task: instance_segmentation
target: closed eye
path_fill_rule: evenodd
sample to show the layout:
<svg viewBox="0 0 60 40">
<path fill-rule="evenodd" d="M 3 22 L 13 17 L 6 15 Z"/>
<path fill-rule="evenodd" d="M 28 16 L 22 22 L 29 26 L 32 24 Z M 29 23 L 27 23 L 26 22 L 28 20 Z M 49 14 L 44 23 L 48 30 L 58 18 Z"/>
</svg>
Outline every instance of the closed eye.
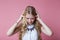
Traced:
<svg viewBox="0 0 60 40">
<path fill-rule="evenodd" d="M 28 17 L 27 19 L 29 19 Z"/>
</svg>

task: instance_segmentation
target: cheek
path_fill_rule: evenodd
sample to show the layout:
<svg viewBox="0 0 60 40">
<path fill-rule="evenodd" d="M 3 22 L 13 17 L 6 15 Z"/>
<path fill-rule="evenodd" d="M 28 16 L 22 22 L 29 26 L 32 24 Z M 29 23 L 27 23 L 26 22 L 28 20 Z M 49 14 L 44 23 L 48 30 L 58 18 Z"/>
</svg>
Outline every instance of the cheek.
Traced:
<svg viewBox="0 0 60 40">
<path fill-rule="evenodd" d="M 35 19 L 31 20 L 33 22 L 36 20 L 33 20 Z"/>
<path fill-rule="evenodd" d="M 33 22 L 35 20 L 30 20 Z"/>
</svg>

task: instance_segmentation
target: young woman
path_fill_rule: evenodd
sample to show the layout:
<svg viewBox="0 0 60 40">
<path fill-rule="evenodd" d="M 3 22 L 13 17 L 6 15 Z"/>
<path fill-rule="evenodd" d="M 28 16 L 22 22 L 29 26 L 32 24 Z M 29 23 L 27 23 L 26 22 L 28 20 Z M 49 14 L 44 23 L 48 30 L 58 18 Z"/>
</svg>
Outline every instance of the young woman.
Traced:
<svg viewBox="0 0 60 40">
<path fill-rule="evenodd" d="M 35 8 L 32 6 L 27 6 L 24 12 L 16 23 L 8 30 L 7 35 L 9 36 L 14 34 L 18 32 L 19 32 L 19 40 L 42 40 L 41 38 L 41 34 L 40 36 L 41 32 L 42 32 L 49 36 L 53 35 L 52 34 L 52 32 L 48 26 L 39 18 Z"/>
</svg>

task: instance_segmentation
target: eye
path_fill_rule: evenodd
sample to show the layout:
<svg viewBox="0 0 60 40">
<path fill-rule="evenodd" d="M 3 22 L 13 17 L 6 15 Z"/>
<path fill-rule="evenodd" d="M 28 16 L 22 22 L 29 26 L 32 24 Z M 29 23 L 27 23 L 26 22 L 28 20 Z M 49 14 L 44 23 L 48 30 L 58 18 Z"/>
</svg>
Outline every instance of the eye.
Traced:
<svg viewBox="0 0 60 40">
<path fill-rule="evenodd" d="M 30 18 L 33 19 L 35 18 Z"/>
<path fill-rule="evenodd" d="M 28 17 L 27 19 L 29 19 Z"/>
</svg>

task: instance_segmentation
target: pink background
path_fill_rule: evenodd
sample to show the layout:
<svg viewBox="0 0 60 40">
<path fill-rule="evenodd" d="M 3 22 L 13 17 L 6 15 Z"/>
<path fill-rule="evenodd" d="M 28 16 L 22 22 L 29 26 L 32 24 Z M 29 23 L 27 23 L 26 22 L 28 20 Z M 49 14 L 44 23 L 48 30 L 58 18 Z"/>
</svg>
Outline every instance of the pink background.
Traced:
<svg viewBox="0 0 60 40">
<path fill-rule="evenodd" d="M 23 11 L 27 5 L 33 5 L 39 13 L 41 17 L 41 18 L 51 29 L 54 33 L 54 35 L 50 37 L 49 37 L 42 33 L 42 39 L 45 40 L 60 40 L 60 31 L 59 33 L 60 27 L 60 17 L 59 19 L 60 15 L 60 0 L 0 0 L 0 40 L 18 40 L 17 34 L 15 34 L 12 36 L 8 37 L 6 34 L 8 30 L 18 19 L 21 13 L 23 13 Z"/>
</svg>

